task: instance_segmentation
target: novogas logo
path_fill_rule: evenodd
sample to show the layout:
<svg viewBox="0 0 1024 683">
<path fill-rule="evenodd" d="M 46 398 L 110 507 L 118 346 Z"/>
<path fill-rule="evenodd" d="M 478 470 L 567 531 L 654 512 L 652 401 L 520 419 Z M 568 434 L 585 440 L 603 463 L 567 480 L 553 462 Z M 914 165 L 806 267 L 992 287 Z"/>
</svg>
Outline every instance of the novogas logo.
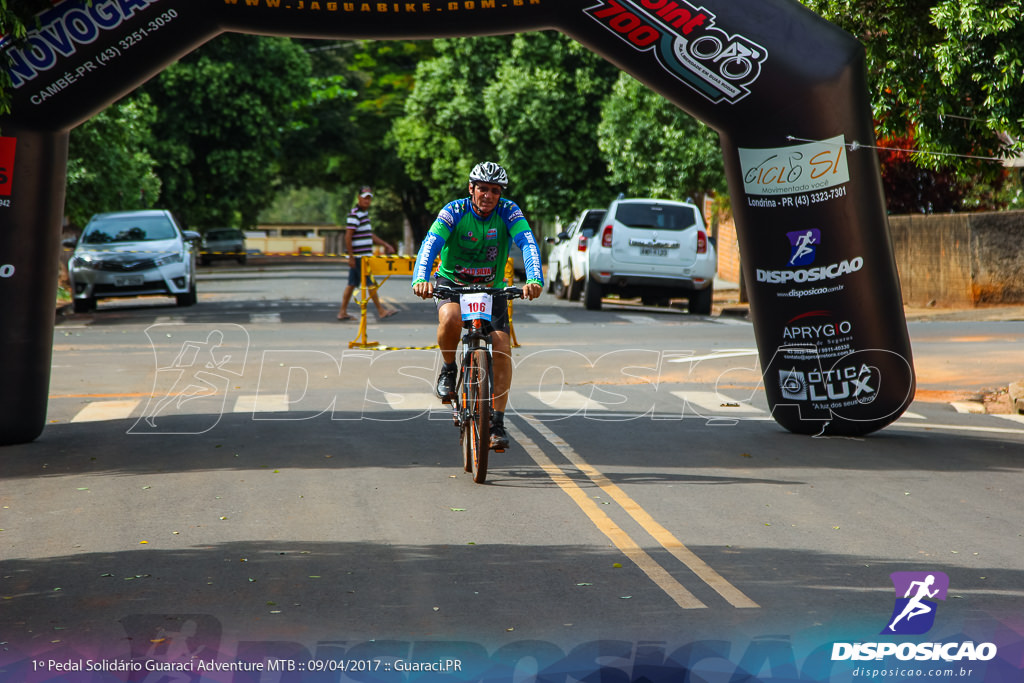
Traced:
<svg viewBox="0 0 1024 683">
<path fill-rule="evenodd" d="M 736 103 L 748 95 L 751 87 L 760 75 L 762 64 L 767 60 L 767 49 L 743 36 L 731 34 L 715 26 L 715 15 L 702 7 L 696 7 L 683 0 L 602 0 L 583 11 L 589 16 L 639 52 L 652 51 L 663 68 L 713 102 Z"/>
<path fill-rule="evenodd" d="M 893 610 L 880 635 L 923 635 L 932 629 L 938 614 L 938 602 L 946 599 L 950 580 L 944 572 L 930 571 L 926 572 L 896 572 L 890 575 L 894 588 L 895 596 Z M 902 661 L 989 661 L 997 655 L 997 648 L 994 643 L 959 642 L 859 642 L 855 643 L 839 642 L 833 644 L 831 656 L 832 661 L 857 661 L 880 660 L 893 656 Z"/>
</svg>

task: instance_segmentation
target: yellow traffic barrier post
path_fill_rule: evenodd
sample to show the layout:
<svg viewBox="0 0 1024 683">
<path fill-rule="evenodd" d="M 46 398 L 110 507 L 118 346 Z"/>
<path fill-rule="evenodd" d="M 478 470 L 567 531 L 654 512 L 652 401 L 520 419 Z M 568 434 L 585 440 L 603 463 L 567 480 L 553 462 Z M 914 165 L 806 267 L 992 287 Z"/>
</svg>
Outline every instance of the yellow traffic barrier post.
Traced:
<svg viewBox="0 0 1024 683">
<path fill-rule="evenodd" d="M 363 349 L 376 348 L 380 346 L 380 342 L 371 342 L 367 341 L 367 315 L 369 295 L 366 283 L 369 267 L 367 262 L 370 257 L 365 256 L 360 259 L 360 284 L 358 302 L 360 309 L 360 321 L 356 339 L 349 342 L 349 348 L 359 348 Z M 374 281 L 374 289 L 378 288 Z"/>
<path fill-rule="evenodd" d="M 365 256 L 361 257 L 360 322 L 357 338 L 349 343 L 349 348 L 355 348 L 385 350 L 395 350 L 396 347 L 385 347 L 379 342 L 371 342 L 367 340 L 367 313 L 370 296 L 366 285 L 367 275 L 373 280 L 372 288 L 377 291 L 392 275 L 413 275 L 415 263 L 415 256 L 390 256 Z M 436 348 L 436 345 L 429 347 L 401 347 L 422 349 L 429 348 Z M 380 283 L 375 278 L 379 275 L 384 276 Z"/>
</svg>

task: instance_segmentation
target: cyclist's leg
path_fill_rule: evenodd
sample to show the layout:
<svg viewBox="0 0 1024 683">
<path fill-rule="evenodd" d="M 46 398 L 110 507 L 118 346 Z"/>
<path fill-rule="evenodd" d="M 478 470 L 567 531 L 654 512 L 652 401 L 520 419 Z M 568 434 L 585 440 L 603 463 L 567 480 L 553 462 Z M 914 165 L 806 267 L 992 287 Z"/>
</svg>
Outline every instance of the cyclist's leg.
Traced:
<svg viewBox="0 0 1024 683">
<path fill-rule="evenodd" d="M 438 322 L 437 339 L 444 363 L 449 364 L 455 362 L 455 355 L 461 336 L 462 329 L 461 310 L 459 304 L 452 302 L 439 304 L 438 311 Z"/>
<path fill-rule="evenodd" d="M 494 410 L 503 413 L 506 407 L 511 383 L 512 371 L 510 334 L 506 331 L 495 330 L 492 334 L 492 350 L 494 383 L 493 392 L 494 396 L 493 405 Z"/>
</svg>

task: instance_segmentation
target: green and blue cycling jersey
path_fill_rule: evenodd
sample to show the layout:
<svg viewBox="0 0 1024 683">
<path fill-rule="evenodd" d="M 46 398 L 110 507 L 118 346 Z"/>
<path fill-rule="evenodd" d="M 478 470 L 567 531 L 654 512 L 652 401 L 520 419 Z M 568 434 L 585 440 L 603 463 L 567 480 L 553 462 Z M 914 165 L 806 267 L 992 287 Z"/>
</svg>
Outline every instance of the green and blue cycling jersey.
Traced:
<svg viewBox="0 0 1024 683">
<path fill-rule="evenodd" d="M 432 265 L 437 257 L 441 259 L 436 275 L 463 284 L 479 284 L 492 286 L 503 278 L 510 246 L 513 242 L 523 251 L 527 282 L 543 285 L 539 247 L 520 208 L 513 201 L 502 198 L 488 217 L 483 218 L 473 210 L 470 198 L 466 197 L 447 204 L 439 213 L 420 248 L 413 272 L 413 285 L 430 280 Z"/>
</svg>

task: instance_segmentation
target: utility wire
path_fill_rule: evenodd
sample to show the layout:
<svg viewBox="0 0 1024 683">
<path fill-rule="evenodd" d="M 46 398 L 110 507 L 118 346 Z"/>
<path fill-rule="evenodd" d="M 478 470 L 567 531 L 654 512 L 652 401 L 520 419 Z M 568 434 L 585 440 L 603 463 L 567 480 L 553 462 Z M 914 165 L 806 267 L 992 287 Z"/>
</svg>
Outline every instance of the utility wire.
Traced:
<svg viewBox="0 0 1024 683">
<path fill-rule="evenodd" d="M 899 152 L 904 152 L 914 154 L 922 154 L 938 156 L 944 156 L 995 162 L 1003 163 L 1006 159 L 997 157 L 968 155 L 953 153 L 909 149 L 868 145 L 863 145 L 857 141 L 852 141 L 846 145 L 841 145 L 796 137 L 797 136 L 787 135 L 787 140 L 810 143 L 815 142 L 821 144 L 833 144 L 833 146 L 840 147 L 846 146 L 852 152 L 861 149 L 870 149 L 882 151 Z"/>
</svg>

